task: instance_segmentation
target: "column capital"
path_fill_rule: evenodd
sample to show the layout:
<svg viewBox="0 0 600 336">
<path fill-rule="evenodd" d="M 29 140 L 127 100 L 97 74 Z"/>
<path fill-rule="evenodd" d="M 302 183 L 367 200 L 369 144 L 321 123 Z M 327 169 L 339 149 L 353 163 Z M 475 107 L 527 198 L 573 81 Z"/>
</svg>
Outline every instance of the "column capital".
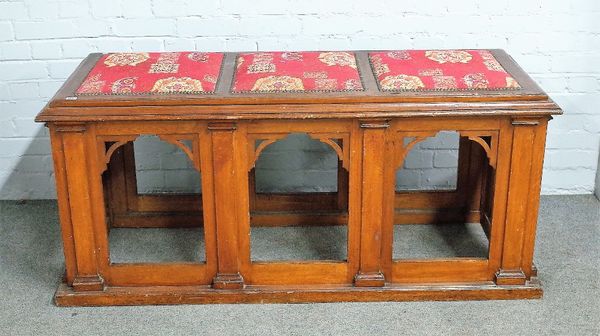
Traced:
<svg viewBox="0 0 600 336">
<path fill-rule="evenodd" d="M 384 129 L 389 128 L 389 119 L 366 119 L 364 120 L 359 120 L 361 129 L 362 128 L 369 129 Z"/>
<path fill-rule="evenodd" d="M 237 124 L 234 122 L 221 121 L 217 122 L 209 122 L 207 127 L 209 131 L 232 131 L 237 129 Z"/>
<path fill-rule="evenodd" d="M 541 123 L 540 122 L 538 119 L 527 118 L 512 118 L 511 120 L 511 124 L 514 126 L 537 126 Z"/>
<path fill-rule="evenodd" d="M 81 123 L 77 122 L 79 123 L 58 123 L 54 124 L 54 130 L 57 132 L 79 132 L 79 133 L 87 131 L 87 127 L 85 123 Z"/>
</svg>

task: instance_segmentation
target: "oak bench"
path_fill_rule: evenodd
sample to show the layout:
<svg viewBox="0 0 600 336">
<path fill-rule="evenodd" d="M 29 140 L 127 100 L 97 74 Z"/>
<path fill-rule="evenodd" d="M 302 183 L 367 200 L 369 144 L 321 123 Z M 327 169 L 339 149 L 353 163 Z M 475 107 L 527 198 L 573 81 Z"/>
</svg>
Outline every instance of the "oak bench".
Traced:
<svg viewBox="0 0 600 336">
<path fill-rule="evenodd" d="M 197 52 L 89 54 L 35 120 L 49 126 L 52 148 L 66 269 L 64 280 L 55 294 L 55 303 L 62 306 L 203 303 L 440 300 L 538 298 L 543 294 L 532 262 L 547 124 L 551 116 L 562 111 L 503 50 L 394 50 L 388 51 L 282 52 L 214 53 Z M 294 133 L 303 133 L 333 149 L 338 161 L 338 192 L 272 194 L 255 192 L 255 165 L 264 149 Z M 257 261 L 251 259 L 251 226 L 278 226 L 283 225 L 344 225 L 347 229 L 347 256 L 345 260 Z M 112 229 L 203 227 L 205 260 L 192 262 L 111 262 L 109 238 Z M 487 256 L 416 259 L 393 258 L 394 226 L 411 223 L 444 225 L 451 223 L 479 223 L 489 241 Z M 143 135 L 154 135 L 178 148 L 201 174 L 201 194 L 148 195 L 137 192 L 133 141 Z M 458 181 L 455 190 L 402 192 L 395 190 L 395 174 L 414 145 L 445 130 L 459 133 Z"/>
</svg>

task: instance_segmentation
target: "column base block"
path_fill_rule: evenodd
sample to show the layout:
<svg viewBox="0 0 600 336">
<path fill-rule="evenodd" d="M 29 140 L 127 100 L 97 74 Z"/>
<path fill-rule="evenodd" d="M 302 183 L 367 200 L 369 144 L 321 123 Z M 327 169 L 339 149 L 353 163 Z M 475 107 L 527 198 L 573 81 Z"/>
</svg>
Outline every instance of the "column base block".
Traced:
<svg viewBox="0 0 600 336">
<path fill-rule="evenodd" d="M 217 274 L 214 278 L 212 287 L 215 289 L 240 289 L 244 288 L 244 278 L 238 273 L 233 274 Z"/>
<path fill-rule="evenodd" d="M 104 288 L 104 283 L 103 279 L 99 276 L 80 276 L 74 278 L 72 286 L 74 291 L 80 292 L 81 291 L 102 291 Z"/>
<path fill-rule="evenodd" d="M 495 280 L 496 284 L 501 285 L 524 285 L 527 280 L 526 276 L 522 270 L 499 270 L 495 275 Z"/>
<path fill-rule="evenodd" d="M 385 284 L 385 278 L 382 272 L 374 272 L 372 273 L 359 273 L 355 276 L 354 281 L 354 285 L 358 287 L 383 287 Z"/>
</svg>

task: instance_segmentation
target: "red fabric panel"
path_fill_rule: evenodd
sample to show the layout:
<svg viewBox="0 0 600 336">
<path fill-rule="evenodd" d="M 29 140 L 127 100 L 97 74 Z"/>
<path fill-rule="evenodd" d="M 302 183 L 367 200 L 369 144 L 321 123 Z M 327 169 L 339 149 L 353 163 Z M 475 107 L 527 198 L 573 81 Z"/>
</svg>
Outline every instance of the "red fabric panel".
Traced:
<svg viewBox="0 0 600 336">
<path fill-rule="evenodd" d="M 379 84 L 380 90 L 385 91 L 441 90 L 480 90 L 517 89 L 521 87 L 506 71 L 488 50 L 398 50 L 396 51 L 385 51 L 368 53 L 370 62 Z"/>
<path fill-rule="evenodd" d="M 163 53 L 114 53 L 103 55 L 88 75 L 76 93 L 82 95 L 106 94 L 111 95 L 154 94 L 192 94 L 213 93 L 218 79 L 223 58 L 223 53 L 183 52 L 165 52 Z"/>
<path fill-rule="evenodd" d="M 233 93 L 250 92 L 285 92 L 330 91 L 354 91 L 363 89 L 354 54 L 350 52 L 258 52 L 256 53 L 242 53 L 237 56 L 235 78 L 232 89 Z"/>
</svg>

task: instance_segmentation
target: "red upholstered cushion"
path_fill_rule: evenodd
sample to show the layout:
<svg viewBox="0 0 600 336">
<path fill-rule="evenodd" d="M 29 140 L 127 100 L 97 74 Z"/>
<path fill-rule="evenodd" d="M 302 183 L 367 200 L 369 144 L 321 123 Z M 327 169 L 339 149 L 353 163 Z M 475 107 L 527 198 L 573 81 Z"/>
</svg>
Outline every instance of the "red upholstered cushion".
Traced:
<svg viewBox="0 0 600 336">
<path fill-rule="evenodd" d="M 460 90 L 495 90 L 518 89 L 519 85 L 511 75 L 503 68 L 490 51 L 486 50 L 399 50 L 395 51 L 370 52 L 369 59 L 381 91 L 397 91 L 446 90 L 451 91 Z"/>
<path fill-rule="evenodd" d="M 223 58 L 223 53 L 183 52 L 166 52 L 162 53 L 114 53 L 103 55 L 88 75 L 77 91 L 77 95 L 95 95 L 99 94 L 114 95 L 147 94 L 198 94 L 213 93 L 218 79 Z"/>
<path fill-rule="evenodd" d="M 257 93 L 274 92 L 301 92 L 354 91 L 363 89 L 354 54 L 350 52 L 259 52 L 255 53 L 240 53 L 237 58 L 235 77 L 232 89 L 233 93 L 253 92 Z"/>
</svg>

